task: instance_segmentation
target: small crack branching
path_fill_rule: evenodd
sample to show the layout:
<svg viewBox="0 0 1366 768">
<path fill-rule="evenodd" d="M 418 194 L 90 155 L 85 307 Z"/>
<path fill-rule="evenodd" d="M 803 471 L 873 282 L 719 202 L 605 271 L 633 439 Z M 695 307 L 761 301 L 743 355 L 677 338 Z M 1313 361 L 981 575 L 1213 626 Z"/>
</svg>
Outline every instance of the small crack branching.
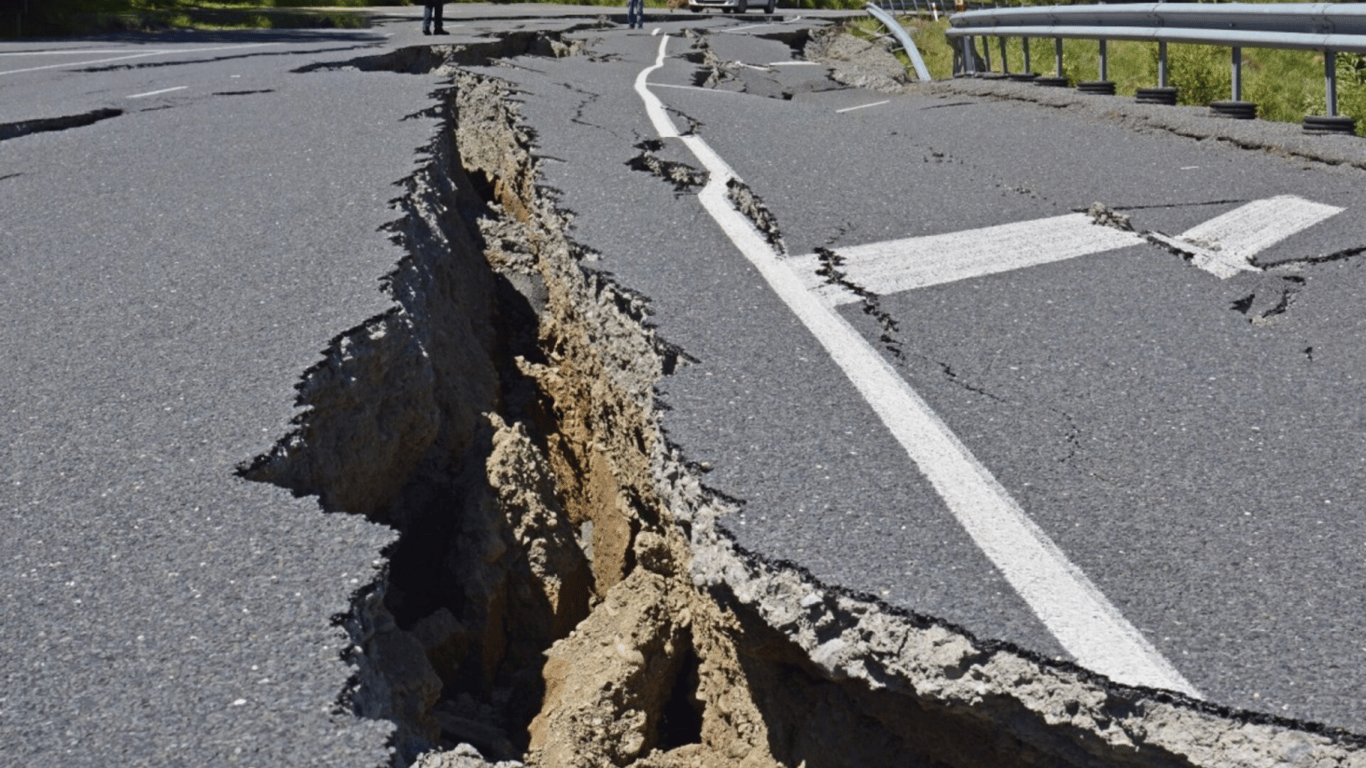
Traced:
<svg viewBox="0 0 1366 768">
<path fill-rule="evenodd" d="M 1142 205 L 1118 205 L 1112 206 L 1112 210 L 1121 211 L 1152 210 L 1161 210 L 1219 205 L 1245 204 L 1251 201 L 1247 199 L 1223 199 L 1219 200 Z M 1086 208 L 1072 208 L 1073 213 L 1087 213 L 1090 207 Z"/>
<path fill-rule="evenodd" d="M 1313 265 L 1349 259 L 1366 253 L 1366 246 L 1355 246 L 1324 254 L 1278 261 L 1271 263 L 1264 263 L 1253 257 L 1250 264 L 1266 271 L 1276 271 L 1306 265 Z"/>
<path fill-rule="evenodd" d="M 705 127 L 705 124 L 674 107 L 665 105 L 666 111 L 684 121 L 688 126 L 686 130 L 680 130 L 680 135 L 685 136 L 692 135 L 696 135 L 701 128 Z"/>
<path fill-rule="evenodd" d="M 900 329 L 898 321 L 888 312 L 881 308 L 880 295 L 851 280 L 843 269 L 844 259 L 836 252 L 826 246 L 815 249 L 821 265 L 816 272 L 829 284 L 839 286 L 858 296 L 864 313 L 876 320 L 882 330 L 879 340 L 892 355 L 899 360 L 904 360 L 903 343 L 899 337 Z"/>
</svg>

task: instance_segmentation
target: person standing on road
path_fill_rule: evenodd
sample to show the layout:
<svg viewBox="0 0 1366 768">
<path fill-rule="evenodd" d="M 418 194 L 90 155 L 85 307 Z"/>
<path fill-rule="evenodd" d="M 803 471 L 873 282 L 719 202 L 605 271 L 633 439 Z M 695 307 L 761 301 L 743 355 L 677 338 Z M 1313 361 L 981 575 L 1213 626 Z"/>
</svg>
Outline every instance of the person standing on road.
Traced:
<svg viewBox="0 0 1366 768">
<path fill-rule="evenodd" d="M 643 18 L 644 0 L 628 0 L 627 8 L 628 24 L 629 28 L 643 28 Z"/>
<path fill-rule="evenodd" d="M 443 2 L 435 2 L 431 0 L 424 0 L 424 7 L 422 33 L 426 35 L 444 35 L 448 34 L 443 27 Z"/>
</svg>

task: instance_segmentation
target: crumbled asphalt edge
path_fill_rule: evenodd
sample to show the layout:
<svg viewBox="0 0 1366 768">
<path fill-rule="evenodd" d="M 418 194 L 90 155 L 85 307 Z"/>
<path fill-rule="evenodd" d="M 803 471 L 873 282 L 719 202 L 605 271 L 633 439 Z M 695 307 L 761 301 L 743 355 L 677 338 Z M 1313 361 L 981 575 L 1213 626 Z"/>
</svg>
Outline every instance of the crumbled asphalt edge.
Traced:
<svg viewBox="0 0 1366 768">
<path fill-rule="evenodd" d="M 882 47 L 850 34 L 841 27 L 833 26 L 812 33 L 803 50 L 806 59 L 827 65 L 831 79 L 850 87 L 865 88 L 887 93 L 902 93 L 911 82 L 906 69 L 894 55 Z"/>
<path fill-rule="evenodd" d="M 664 149 L 663 141 L 655 139 L 647 139 L 636 144 L 635 148 L 640 150 L 639 154 L 627 162 L 628 167 L 656 176 L 672 184 L 676 193 L 682 194 L 691 192 L 704 187 L 709 178 L 709 174 L 686 163 L 661 159 L 656 153 Z"/>
<path fill-rule="evenodd" d="M 110 108 L 104 108 L 81 114 L 52 118 L 46 118 L 0 124 L 0 141 L 7 140 L 42 132 L 60 131 L 87 126 L 122 115 L 124 110 Z"/>
<path fill-rule="evenodd" d="M 985 99 L 1018 101 L 1085 114 L 1099 120 L 1117 122 L 1139 130 L 1166 132 L 1199 141 L 1214 140 L 1240 148 L 1332 166 L 1342 166 L 1366 170 L 1366 157 L 1361 150 L 1364 140 L 1360 136 L 1318 135 L 1305 132 L 1299 124 L 1279 123 L 1261 120 L 1231 120 L 1212 116 L 1207 107 L 1173 106 L 1141 104 L 1128 97 L 1083 94 L 1064 88 L 1050 88 L 1002 79 L 956 78 L 908 86 L 917 92 L 951 95 L 969 95 Z"/>
<path fill-rule="evenodd" d="M 557 58 L 579 54 L 588 45 L 586 40 L 568 37 L 571 33 L 602 28 L 596 22 L 575 25 L 556 31 L 522 30 L 507 33 L 497 38 L 469 43 L 407 46 L 380 55 L 363 57 L 341 62 L 318 62 L 297 68 L 294 73 L 346 70 L 393 72 L 411 74 L 449 74 L 460 66 L 487 66 L 499 60 L 524 55 Z"/>
<path fill-rule="evenodd" d="M 699 67 L 693 75 L 693 86 L 705 88 L 716 88 L 722 84 L 735 79 L 738 66 L 735 62 L 726 61 L 717 56 L 710 46 L 704 33 L 693 33 L 689 31 L 684 34 L 692 38 L 691 50 L 681 57 Z"/>
<path fill-rule="evenodd" d="M 385 281 L 397 307 L 341 335 L 300 384 L 301 428 L 243 472 L 320 496 L 329 509 L 362 511 L 400 526 L 437 501 L 452 506 L 459 522 L 538 501 L 552 517 L 579 473 L 566 463 L 564 418 L 595 423 L 571 412 L 585 387 L 589 412 L 606 418 L 588 442 L 610 444 L 610 451 L 590 454 L 620 470 L 645 467 L 647 478 L 618 475 L 629 524 L 611 587 L 599 580 L 587 616 L 553 644 L 544 673 L 562 683 L 598 655 L 625 664 L 625 677 L 591 687 L 588 703 L 572 700 L 585 689 L 561 684 L 533 721 L 529 764 L 691 765 L 700 751 L 716 764 L 919 764 L 1184 765 L 1363 764 L 1359 743 L 1352 735 L 1253 713 L 1232 712 L 1165 693 L 1115 686 L 1074 666 L 1044 660 L 1008 645 L 979 641 L 957 627 L 823 585 L 794 564 L 771 561 L 740 549 L 716 524 L 734 505 L 703 487 L 695 470 L 661 435 L 653 409 L 670 348 L 655 342 L 641 306 L 643 299 L 582 268 L 562 231 L 566 218 L 536 186 L 529 141 L 495 82 L 463 74 L 443 96 L 443 129 L 394 206 L 405 214 L 390 230 L 410 254 Z M 346 701 L 358 715 L 396 721 L 395 764 L 403 766 L 424 743 L 451 747 L 422 757 L 423 766 L 483 765 L 482 757 L 509 748 L 516 735 L 477 718 L 498 700 L 448 707 L 442 678 L 481 660 L 448 640 L 460 622 L 440 611 L 402 627 L 388 606 L 394 574 L 404 566 L 401 541 L 382 577 L 358 593 L 353 615 L 338 618 L 354 636 L 349 660 L 358 671 Z M 492 537 L 546 560 L 548 544 L 587 558 L 596 570 L 609 558 L 581 523 L 578 546 L 552 518 L 523 538 Z M 610 630 L 635 593 L 656 593 L 667 633 L 646 638 Z M 700 726 L 671 742 L 661 735 L 681 685 L 684 710 L 708 687 L 685 674 L 691 653 L 693 676 L 725 684 L 708 688 Z M 494 453 L 511 445 L 525 490 L 503 485 L 490 497 Z M 403 425 L 387 442 L 328 440 L 328 431 L 353 432 L 359 427 Z M 588 344 L 544 335 L 546 327 L 571 320 L 593 331 Z M 630 411 L 635 429 L 616 430 L 610 420 Z M 448 726 L 469 742 L 484 741 L 480 750 L 450 742 Z M 729 732 L 731 752 L 704 752 Z M 538 341 L 510 320 L 538 322 Z M 741 718 L 735 703 L 752 705 L 759 717 Z M 592 623 L 606 623 L 609 634 L 592 637 Z M 673 599 L 698 613 L 667 611 Z M 370 483 L 349 482 L 354 472 L 369 473 Z M 575 368 L 596 377 L 578 382 Z M 484 143 L 474 156 L 464 144 Z"/>
</svg>

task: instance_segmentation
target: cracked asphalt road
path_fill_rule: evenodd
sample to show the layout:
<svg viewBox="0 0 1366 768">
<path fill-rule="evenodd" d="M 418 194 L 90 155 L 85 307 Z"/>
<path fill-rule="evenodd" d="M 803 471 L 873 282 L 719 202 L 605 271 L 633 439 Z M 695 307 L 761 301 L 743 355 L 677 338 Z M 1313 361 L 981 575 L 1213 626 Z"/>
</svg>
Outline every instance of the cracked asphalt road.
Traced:
<svg viewBox="0 0 1366 768">
<path fill-rule="evenodd" d="M 800 565 L 825 580 L 1053 657 L 1067 655 L 970 540 L 833 363 L 684 190 L 632 165 L 655 134 L 631 85 L 658 48 L 648 29 L 699 30 L 730 75 L 699 91 L 697 51 L 681 38 L 651 81 L 680 126 L 702 134 L 770 210 L 789 255 L 1059 216 L 1103 200 L 1143 229 L 1177 234 L 1250 201 L 1291 194 L 1346 210 L 1260 253 L 1259 262 L 1293 267 L 1221 281 L 1152 244 L 894 294 L 841 308 L 1070 557 L 1212 703 L 1366 731 L 1364 443 L 1361 258 L 1314 259 L 1363 247 L 1361 172 L 1138 127 L 1117 118 L 941 89 L 895 95 L 835 84 L 773 36 L 807 23 L 674 14 L 639 31 L 589 31 L 590 56 L 517 60 L 483 69 L 518 85 L 549 183 L 576 217 L 575 237 L 599 255 L 590 264 L 650 298 L 659 332 L 693 359 L 663 383 L 667 430 L 719 491 L 746 503 L 728 527 L 746 548 Z M 425 42 L 407 20 L 374 32 L 204 35 L 154 41 L 182 53 L 15 75 L 1 82 L 0 125 L 122 111 L 89 125 L 8 138 L 0 146 L 5 354 L 18 364 L 0 407 L 5 427 L 5 585 L 3 734 L 30 765 L 159 762 L 187 752 L 211 763 L 254 757 L 261 764 L 374 764 L 383 730 L 337 718 L 327 707 L 345 680 L 341 631 L 328 624 L 389 534 L 359 521 L 322 518 L 310 501 L 235 480 L 230 471 L 288 428 L 294 382 L 332 335 L 383 308 L 375 283 L 398 256 L 376 229 L 393 215 L 384 202 L 432 128 L 421 114 L 435 78 L 297 68 Z M 566 27 L 555 19 L 454 22 L 452 43 L 512 27 Z M 57 45 L 147 52 L 146 42 L 131 38 Z M 675 141 L 655 152 L 666 163 L 690 162 Z"/>
</svg>

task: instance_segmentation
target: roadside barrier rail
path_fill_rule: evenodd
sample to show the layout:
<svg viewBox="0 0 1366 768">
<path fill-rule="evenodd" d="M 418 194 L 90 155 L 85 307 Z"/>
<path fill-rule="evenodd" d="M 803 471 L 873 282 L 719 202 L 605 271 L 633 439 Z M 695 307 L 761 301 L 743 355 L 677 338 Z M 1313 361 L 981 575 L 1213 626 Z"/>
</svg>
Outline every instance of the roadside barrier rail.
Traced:
<svg viewBox="0 0 1366 768">
<path fill-rule="evenodd" d="M 1056 85 L 1062 76 L 1062 39 L 1095 39 L 1100 46 L 1099 81 L 1079 84 L 1083 91 L 1113 93 L 1113 84 L 1108 82 L 1106 42 L 1113 39 L 1155 42 L 1159 45 L 1158 89 L 1141 89 L 1140 100 L 1175 104 L 1175 90 L 1168 87 L 1167 46 L 1171 42 L 1225 46 L 1232 49 L 1232 101 L 1212 104 L 1216 111 L 1236 117 L 1254 117 L 1255 106 L 1242 101 L 1242 47 L 1315 50 L 1324 52 L 1327 117 L 1306 117 L 1307 130 L 1352 131 L 1352 119 L 1337 116 L 1336 53 L 1366 53 L 1366 5 L 1317 3 L 1219 3 L 1144 3 L 1116 5 L 1044 6 L 972 10 L 951 15 L 948 37 L 961 39 L 962 53 L 955 74 L 977 74 L 972 37 L 982 37 L 989 58 L 988 37 L 999 37 L 1005 74 L 1009 74 L 1004 55 L 1006 37 L 1021 37 L 1025 44 L 1025 69 L 1029 70 L 1029 39 L 1052 38 L 1055 42 L 1056 74 L 1047 84 Z"/>
<path fill-rule="evenodd" d="M 896 21 L 893 17 L 874 3 L 868 3 L 866 9 L 885 26 L 890 30 L 909 57 L 920 81 L 927 82 L 932 80 L 927 68 L 916 46 L 903 26 Z"/>
<path fill-rule="evenodd" d="M 877 0 L 877 2 L 869 2 L 867 6 L 876 7 L 884 11 L 916 14 L 927 13 L 937 20 L 939 14 L 949 15 L 957 9 L 954 0 Z M 971 3 L 966 7 L 985 7 L 985 4 Z"/>
</svg>

